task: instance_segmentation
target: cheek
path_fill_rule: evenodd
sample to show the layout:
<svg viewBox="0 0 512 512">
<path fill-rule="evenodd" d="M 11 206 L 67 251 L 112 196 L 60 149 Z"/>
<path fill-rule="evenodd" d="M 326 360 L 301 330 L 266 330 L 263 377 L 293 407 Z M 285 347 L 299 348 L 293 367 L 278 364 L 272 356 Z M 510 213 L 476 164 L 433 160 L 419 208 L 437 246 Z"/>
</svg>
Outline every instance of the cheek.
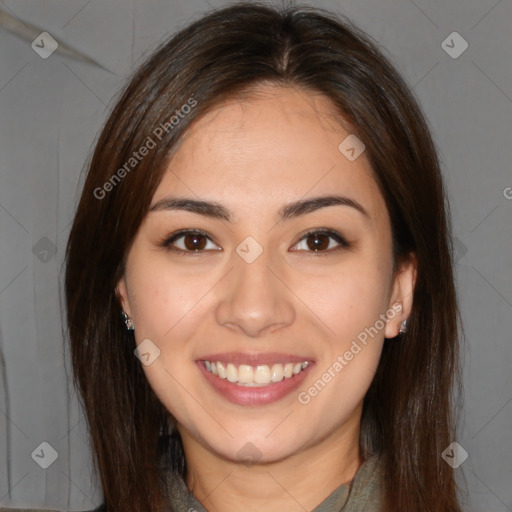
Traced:
<svg viewBox="0 0 512 512">
<path fill-rule="evenodd" d="M 219 277 L 212 272 L 206 273 L 195 267 L 194 271 L 169 263 L 168 259 L 161 255 L 155 256 L 149 255 L 132 260 L 132 278 L 129 282 L 137 346 L 148 338 L 159 350 L 158 356 L 151 365 L 142 367 L 151 386 L 164 404 L 173 413 L 189 409 L 193 401 L 187 400 L 187 395 L 182 386 L 187 382 L 200 380 L 201 376 L 195 363 L 194 350 L 195 345 L 202 336 L 201 331 L 202 320 L 210 314 L 212 307 L 213 288 Z"/>
<path fill-rule="evenodd" d="M 366 329 L 372 327 L 378 322 L 377 327 L 380 331 L 383 327 L 379 317 L 387 308 L 387 299 L 389 291 L 389 278 L 390 268 L 386 265 L 381 266 L 374 263 L 366 262 L 361 258 L 358 262 L 354 257 L 354 261 L 344 267 L 330 273 L 300 282 L 299 275 L 295 286 L 304 303 L 322 322 L 326 328 L 326 332 L 337 350 L 341 349 L 348 343 Z"/>
<path fill-rule="evenodd" d="M 357 407 L 370 385 L 378 365 L 384 341 L 384 331 L 385 323 L 381 316 L 386 314 L 389 280 L 391 266 L 386 264 L 381 265 L 361 259 L 344 269 L 326 276 L 309 281 L 303 285 L 299 295 L 306 298 L 311 308 L 326 327 L 326 334 L 319 348 L 319 358 L 314 372 L 307 384 L 299 390 L 299 403 L 303 404 L 311 413 L 328 421 L 336 422 L 344 418 Z"/>
<path fill-rule="evenodd" d="M 214 284 L 212 277 L 199 272 L 191 273 L 171 264 L 163 257 L 158 256 L 154 258 L 147 258 L 143 261 L 134 262 L 134 268 L 138 268 L 130 285 L 133 291 L 134 305 L 134 319 L 136 327 L 136 333 L 148 338 L 158 340 L 162 343 L 167 343 L 178 330 L 181 334 L 180 338 L 188 336 L 182 331 L 187 325 L 191 326 L 188 317 L 192 317 L 202 308 L 197 308 L 205 294 Z"/>
<path fill-rule="evenodd" d="M 204 295 L 212 286 L 212 277 L 198 273 L 194 276 L 178 270 L 162 258 L 147 259 L 134 262 L 137 266 L 137 271 L 130 282 L 135 306 L 134 310 L 135 332 L 137 346 L 148 338 L 158 347 L 159 355 L 150 365 L 143 365 L 143 369 L 150 386 L 167 409 L 178 421 L 188 425 L 191 430 L 195 428 L 190 418 L 204 416 L 204 411 L 191 397 L 198 397 L 200 392 L 191 385 L 202 378 L 194 361 L 192 341 L 198 337 L 198 316 L 205 316 L 209 297 Z"/>
</svg>

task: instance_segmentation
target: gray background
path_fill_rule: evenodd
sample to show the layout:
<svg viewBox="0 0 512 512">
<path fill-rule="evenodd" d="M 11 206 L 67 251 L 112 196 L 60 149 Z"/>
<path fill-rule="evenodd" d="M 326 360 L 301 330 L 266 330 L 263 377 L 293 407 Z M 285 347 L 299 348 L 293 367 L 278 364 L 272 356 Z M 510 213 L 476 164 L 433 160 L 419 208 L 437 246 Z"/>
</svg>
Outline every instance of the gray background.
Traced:
<svg viewBox="0 0 512 512">
<path fill-rule="evenodd" d="M 90 477 L 90 453 L 83 416 L 67 376 L 70 368 L 63 350 L 61 292 L 63 255 L 69 227 L 82 183 L 84 162 L 106 117 L 113 97 L 129 74 L 158 42 L 206 10 L 226 3 L 212 0 L 166 1 L 119 0 L 27 1 L 3 0 L 0 7 L 92 57 L 109 71 L 56 54 L 42 60 L 29 44 L 0 28 L 0 112 L 1 128 L 0 172 L 0 506 L 80 510 L 93 508 L 102 500 L 98 485 Z M 511 138 L 512 103 L 512 4 L 510 0 L 325 0 L 314 4 L 344 13 L 381 43 L 419 98 L 431 124 L 441 157 L 453 213 L 454 232 L 457 238 L 457 282 L 467 342 L 463 351 L 465 403 L 458 442 L 470 455 L 456 473 L 465 476 L 469 492 L 465 511 L 503 512 L 512 510 L 512 449 L 511 436 L 512 398 L 510 333 L 512 326 L 511 218 L 512 206 Z M 30 455 L 45 440 L 58 452 L 58 459 L 45 471 Z M 441 44 L 454 30 L 461 34 L 470 47 L 456 59 L 447 54 Z"/>
</svg>

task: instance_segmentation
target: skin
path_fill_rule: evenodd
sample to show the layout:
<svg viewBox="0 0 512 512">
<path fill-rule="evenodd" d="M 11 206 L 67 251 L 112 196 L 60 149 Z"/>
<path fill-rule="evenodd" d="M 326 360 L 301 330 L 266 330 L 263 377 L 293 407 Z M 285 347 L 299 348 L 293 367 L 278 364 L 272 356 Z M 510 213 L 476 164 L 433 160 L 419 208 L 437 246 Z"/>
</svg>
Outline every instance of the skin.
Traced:
<svg viewBox="0 0 512 512">
<path fill-rule="evenodd" d="M 160 356 L 144 370 L 151 386 L 177 422 L 187 461 L 186 485 L 209 511 L 301 511 L 314 509 L 338 486 L 351 480 L 362 462 L 358 449 L 362 401 L 376 371 L 383 344 L 395 342 L 398 326 L 410 313 L 416 268 L 414 257 L 394 270 L 390 221 L 386 206 L 364 153 L 351 163 L 337 148 L 350 133 L 350 127 L 333 115 L 334 109 L 327 98 L 291 88 L 265 85 L 249 96 L 227 102 L 204 115 L 190 127 L 153 197 L 152 206 L 168 195 L 219 202 L 233 212 L 232 222 L 181 210 L 149 211 L 127 256 L 125 274 L 116 286 L 124 309 L 133 320 L 137 345 L 148 337 L 160 350 Z M 276 402 L 262 406 L 240 406 L 227 401 L 207 383 L 194 361 L 209 353 L 226 352 L 280 352 L 299 355 L 316 361 L 300 388 Z M 306 406 L 297 401 L 297 392 L 306 390 L 347 350 L 358 335 L 398 302 L 403 308 Z M 363 206 L 368 216 L 349 206 L 331 206 L 279 222 L 278 210 L 291 201 L 334 194 L 352 198 Z M 174 248 L 190 251 L 184 255 L 158 244 L 174 232 L 187 228 L 205 230 L 210 238 L 200 238 L 202 251 L 193 252 L 183 237 L 174 241 Z M 263 247 L 263 253 L 250 265 L 236 253 L 236 247 L 249 235 Z M 326 228 L 339 232 L 350 244 L 346 248 L 328 236 L 320 236 L 322 249 L 315 253 L 311 237 L 303 237 L 308 230 Z M 238 451 L 248 443 L 254 443 L 262 459 L 250 467 L 239 460 Z"/>
</svg>

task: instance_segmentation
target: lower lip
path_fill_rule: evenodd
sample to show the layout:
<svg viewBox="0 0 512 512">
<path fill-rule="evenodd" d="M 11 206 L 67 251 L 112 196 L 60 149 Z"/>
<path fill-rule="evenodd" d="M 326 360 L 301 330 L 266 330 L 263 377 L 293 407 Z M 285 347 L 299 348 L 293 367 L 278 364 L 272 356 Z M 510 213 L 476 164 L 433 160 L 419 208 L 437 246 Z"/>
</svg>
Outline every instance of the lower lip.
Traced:
<svg viewBox="0 0 512 512">
<path fill-rule="evenodd" d="M 204 363 L 200 361 L 196 361 L 205 378 L 217 392 L 230 402 L 240 405 L 251 406 L 259 406 L 269 404 L 277 401 L 289 394 L 297 388 L 305 378 L 307 373 L 314 363 L 311 363 L 304 369 L 296 375 L 288 379 L 283 379 L 282 381 L 259 387 L 250 387 L 240 386 L 225 379 L 218 377 L 207 371 Z"/>
</svg>

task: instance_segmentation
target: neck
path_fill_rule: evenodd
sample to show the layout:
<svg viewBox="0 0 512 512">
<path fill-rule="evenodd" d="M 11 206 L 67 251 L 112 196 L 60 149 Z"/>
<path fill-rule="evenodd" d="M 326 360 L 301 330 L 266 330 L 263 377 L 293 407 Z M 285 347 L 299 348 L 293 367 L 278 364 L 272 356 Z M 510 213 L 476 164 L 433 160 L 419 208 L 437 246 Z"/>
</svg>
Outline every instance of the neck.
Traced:
<svg viewBox="0 0 512 512">
<path fill-rule="evenodd" d="M 186 485 L 189 489 L 206 508 L 211 511 L 236 512 L 243 510 L 247 512 L 263 510 L 267 512 L 297 511 L 312 510 L 317 506 L 339 486 L 350 483 L 362 462 L 359 453 L 359 423 L 349 428 L 344 426 L 316 444 L 279 461 L 250 465 L 225 459 L 206 449 L 185 432 L 181 432 L 187 461 Z"/>
</svg>

